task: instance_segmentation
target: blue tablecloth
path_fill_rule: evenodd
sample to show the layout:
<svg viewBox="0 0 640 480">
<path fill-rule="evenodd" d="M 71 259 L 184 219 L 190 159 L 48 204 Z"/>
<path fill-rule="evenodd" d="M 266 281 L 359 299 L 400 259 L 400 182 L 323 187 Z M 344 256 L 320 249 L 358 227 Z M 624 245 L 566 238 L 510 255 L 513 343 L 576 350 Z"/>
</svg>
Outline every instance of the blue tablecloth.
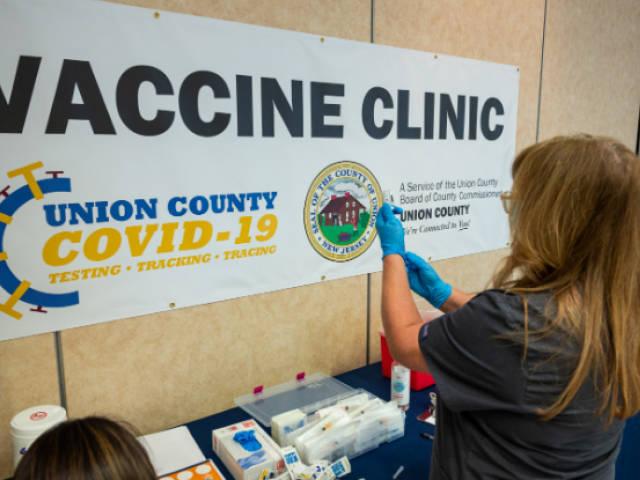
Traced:
<svg viewBox="0 0 640 480">
<path fill-rule="evenodd" d="M 352 460 L 352 474 L 347 477 L 355 480 L 363 478 L 368 480 L 391 479 L 400 466 L 404 466 L 404 470 L 397 480 L 407 480 L 428 479 L 432 449 L 432 441 L 419 436 L 420 432 L 434 433 L 434 428 L 416 419 L 419 414 L 425 411 L 430 404 L 429 393 L 435 389 L 433 387 L 419 392 L 411 392 L 411 402 L 407 417 L 404 437 L 391 443 L 381 445 L 380 448 Z M 212 444 L 212 431 L 239 422 L 247 420 L 251 417 L 238 407 L 230 410 L 201 419 L 186 424 L 205 457 L 211 458 L 228 480 L 234 479 L 213 451 Z M 616 480 L 638 480 L 640 476 L 640 414 L 628 420 L 625 428 L 621 451 L 616 463 Z M 390 398 L 390 381 L 382 376 L 380 362 L 335 377 L 354 388 L 362 388 L 385 400 Z"/>
<path fill-rule="evenodd" d="M 359 479 L 364 478 L 368 480 L 391 479 L 401 465 L 405 467 L 398 480 L 428 479 L 432 449 L 432 441 L 419 436 L 421 431 L 434 435 L 434 427 L 417 420 L 417 416 L 426 410 L 430 404 L 429 393 L 435 389 L 433 387 L 419 392 L 411 392 L 410 408 L 407 412 L 406 424 L 404 437 L 391 443 L 381 445 L 380 448 L 352 460 L 352 473 L 348 478 Z M 230 410 L 186 424 L 205 457 L 211 457 L 228 480 L 234 479 L 214 453 L 212 447 L 212 430 L 250 419 L 249 415 L 238 407 Z M 616 464 L 616 480 L 638 480 L 640 476 L 640 414 L 627 421 L 621 451 Z M 354 388 L 362 388 L 385 400 L 390 399 L 390 380 L 382 376 L 380 363 L 376 363 L 335 377 Z"/>
</svg>

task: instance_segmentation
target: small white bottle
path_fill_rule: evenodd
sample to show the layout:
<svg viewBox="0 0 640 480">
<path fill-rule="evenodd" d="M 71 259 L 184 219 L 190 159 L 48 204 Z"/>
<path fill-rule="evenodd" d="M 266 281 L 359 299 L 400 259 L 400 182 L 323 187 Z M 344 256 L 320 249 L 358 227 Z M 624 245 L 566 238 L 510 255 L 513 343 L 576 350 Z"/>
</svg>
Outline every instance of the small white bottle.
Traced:
<svg viewBox="0 0 640 480">
<path fill-rule="evenodd" d="M 410 370 L 394 360 L 391 367 L 391 400 L 397 400 L 398 409 L 399 408 L 405 411 L 409 409 L 410 393 Z"/>
<path fill-rule="evenodd" d="M 393 207 L 394 203 L 393 192 L 389 190 L 386 190 L 382 192 L 383 199 L 383 203 L 385 203 L 389 204 L 389 206 Z"/>
</svg>

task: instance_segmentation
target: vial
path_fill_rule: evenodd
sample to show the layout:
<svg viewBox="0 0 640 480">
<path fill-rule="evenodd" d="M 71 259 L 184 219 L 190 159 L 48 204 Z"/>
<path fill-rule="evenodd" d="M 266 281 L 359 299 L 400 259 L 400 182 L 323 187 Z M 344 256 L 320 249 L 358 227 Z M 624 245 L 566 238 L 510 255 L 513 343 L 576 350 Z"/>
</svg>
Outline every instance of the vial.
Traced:
<svg viewBox="0 0 640 480">
<path fill-rule="evenodd" d="M 391 367 L 391 400 L 397 400 L 398 409 L 399 408 L 405 411 L 409 409 L 410 391 L 410 370 L 394 360 Z"/>
<path fill-rule="evenodd" d="M 388 190 L 386 190 L 382 192 L 383 202 L 389 204 L 389 206 L 393 207 L 394 205 L 394 200 L 392 191 Z"/>
</svg>

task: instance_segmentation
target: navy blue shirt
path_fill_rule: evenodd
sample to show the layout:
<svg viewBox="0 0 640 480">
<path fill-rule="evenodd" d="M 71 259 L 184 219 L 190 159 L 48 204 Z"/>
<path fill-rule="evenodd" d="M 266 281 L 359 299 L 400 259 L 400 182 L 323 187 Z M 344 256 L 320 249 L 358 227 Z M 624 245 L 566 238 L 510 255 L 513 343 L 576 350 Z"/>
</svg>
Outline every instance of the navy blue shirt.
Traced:
<svg viewBox="0 0 640 480">
<path fill-rule="evenodd" d="M 490 479 L 614 479 L 615 461 L 620 448 L 624 421 L 616 419 L 605 429 L 606 422 L 593 414 L 599 406 L 591 379 L 586 380 L 567 408 L 550 421 L 543 421 L 537 413 L 538 409 L 550 406 L 564 390 L 574 370 L 579 349 L 578 343 L 559 333 L 541 340 L 530 337 L 525 359 L 522 337 L 509 334 L 524 331 L 524 307 L 520 296 L 491 289 L 478 295 L 464 306 L 433 321 L 420 331 L 420 347 L 438 390 L 436 429 L 430 480 Z M 543 325 L 545 308 L 552 296 L 548 294 L 527 296 L 529 328 L 536 329 Z"/>
</svg>

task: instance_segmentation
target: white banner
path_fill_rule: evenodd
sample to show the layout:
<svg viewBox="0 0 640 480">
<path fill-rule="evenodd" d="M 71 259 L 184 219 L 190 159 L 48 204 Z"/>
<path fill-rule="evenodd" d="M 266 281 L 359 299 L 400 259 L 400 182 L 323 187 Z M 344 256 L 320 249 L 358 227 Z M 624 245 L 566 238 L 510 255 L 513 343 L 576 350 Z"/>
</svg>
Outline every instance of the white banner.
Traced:
<svg viewBox="0 0 640 480">
<path fill-rule="evenodd" d="M 396 205 L 403 207 L 407 249 L 435 260 L 501 248 L 508 242 L 508 226 L 498 196 L 511 185 L 509 170 L 515 148 L 519 72 L 516 67 L 98 2 L 0 0 L 0 139 L 1 157 L 0 206 L 0 340 L 53 331 L 379 271 L 381 253 L 374 226 L 384 189 L 393 191 Z"/>
</svg>

